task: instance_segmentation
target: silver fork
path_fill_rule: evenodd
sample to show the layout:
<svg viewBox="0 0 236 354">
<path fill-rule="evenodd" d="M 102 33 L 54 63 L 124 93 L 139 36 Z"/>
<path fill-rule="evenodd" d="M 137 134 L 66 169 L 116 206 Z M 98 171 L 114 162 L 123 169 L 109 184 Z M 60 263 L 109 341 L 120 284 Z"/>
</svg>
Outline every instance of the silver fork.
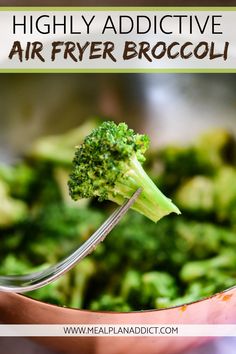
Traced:
<svg viewBox="0 0 236 354">
<path fill-rule="evenodd" d="M 118 223 L 121 219 L 126 213 L 133 204 L 138 197 L 142 190 L 140 187 L 132 196 L 129 200 L 128 200 L 113 213 L 100 227 L 92 236 L 88 239 L 74 252 L 66 258 L 55 265 L 48 268 L 44 270 L 24 275 L 20 275 L 0 276 L 0 291 L 6 292 L 10 292 L 21 293 L 34 290 L 42 287 L 53 282 L 67 272 L 95 249 L 98 244 L 104 240 L 109 233 Z"/>
</svg>

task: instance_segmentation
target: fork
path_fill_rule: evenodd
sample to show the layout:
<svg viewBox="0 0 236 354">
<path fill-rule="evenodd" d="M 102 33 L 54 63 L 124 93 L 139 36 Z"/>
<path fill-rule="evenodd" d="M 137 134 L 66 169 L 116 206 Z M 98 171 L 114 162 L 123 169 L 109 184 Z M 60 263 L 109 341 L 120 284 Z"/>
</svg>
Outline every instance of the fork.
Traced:
<svg viewBox="0 0 236 354">
<path fill-rule="evenodd" d="M 79 248 L 67 257 L 58 263 L 44 270 L 22 275 L 0 276 L 0 291 L 5 292 L 9 292 L 22 293 L 34 290 L 45 286 L 51 283 L 66 273 L 95 249 L 97 245 L 105 239 L 105 238 L 118 223 L 127 212 L 141 193 L 142 189 L 140 187 L 132 196 L 132 197 L 123 203 L 120 207 L 116 209 L 110 217 L 100 226 L 98 230 L 91 235 Z"/>
</svg>

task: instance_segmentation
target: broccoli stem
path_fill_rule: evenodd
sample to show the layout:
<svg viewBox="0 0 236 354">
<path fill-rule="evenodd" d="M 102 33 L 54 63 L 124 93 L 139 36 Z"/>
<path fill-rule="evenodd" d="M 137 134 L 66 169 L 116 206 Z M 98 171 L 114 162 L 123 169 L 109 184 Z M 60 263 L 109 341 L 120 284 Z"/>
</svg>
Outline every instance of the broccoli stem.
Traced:
<svg viewBox="0 0 236 354">
<path fill-rule="evenodd" d="M 146 173 L 142 167 L 142 166 L 135 156 L 130 160 L 129 168 L 126 172 L 124 178 L 122 178 L 122 181 L 117 181 L 115 185 L 115 193 L 111 193 L 109 196 L 110 199 L 119 204 L 121 204 L 126 198 L 131 196 L 138 188 L 142 188 L 142 192 L 134 204 L 132 208 L 137 211 L 143 214 L 149 218 L 153 221 L 156 222 L 164 216 L 172 212 L 180 214 L 179 209 L 173 204 L 171 200 L 164 196 L 162 193 L 152 181 Z"/>
<path fill-rule="evenodd" d="M 75 308 L 82 308 L 85 295 L 89 281 L 91 277 L 95 272 L 96 267 L 95 269 L 94 262 L 89 258 L 85 258 L 77 267 L 73 269 L 72 273 L 73 281 L 73 289 L 71 292 L 70 303 L 70 307 Z"/>
<path fill-rule="evenodd" d="M 201 277 L 207 274 L 211 271 L 217 269 L 226 269 L 231 267 L 235 265 L 236 263 L 236 259 L 235 252 L 227 249 L 224 252 L 224 250 L 218 255 L 212 258 L 197 261 L 193 261 L 189 262 L 183 266 L 180 275 L 182 280 L 186 282 L 189 282 Z"/>
</svg>

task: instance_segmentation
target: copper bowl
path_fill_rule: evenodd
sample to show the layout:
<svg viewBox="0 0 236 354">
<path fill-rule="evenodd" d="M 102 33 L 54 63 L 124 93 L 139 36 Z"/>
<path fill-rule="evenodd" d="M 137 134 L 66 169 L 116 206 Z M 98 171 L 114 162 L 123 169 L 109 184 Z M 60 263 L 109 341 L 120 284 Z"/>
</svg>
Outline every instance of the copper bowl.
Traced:
<svg viewBox="0 0 236 354">
<path fill-rule="evenodd" d="M 96 325 L 103 324 L 210 324 L 233 324 L 236 320 L 236 286 L 213 296 L 193 303 L 166 309 L 124 313 L 112 312 L 96 312 L 59 307 L 41 302 L 32 299 L 21 295 L 10 293 L 0 293 L 0 320 L 5 323 L 12 324 L 92 324 Z M 71 354 L 80 352 L 84 354 L 120 354 L 124 353 L 135 354 L 143 354 L 144 352 L 150 354 L 170 354 L 183 353 L 186 349 L 191 349 L 209 340 L 207 337 L 157 337 L 60 337 L 54 338 L 50 337 L 44 338 L 38 337 L 36 340 L 50 348 L 65 353 Z"/>
</svg>

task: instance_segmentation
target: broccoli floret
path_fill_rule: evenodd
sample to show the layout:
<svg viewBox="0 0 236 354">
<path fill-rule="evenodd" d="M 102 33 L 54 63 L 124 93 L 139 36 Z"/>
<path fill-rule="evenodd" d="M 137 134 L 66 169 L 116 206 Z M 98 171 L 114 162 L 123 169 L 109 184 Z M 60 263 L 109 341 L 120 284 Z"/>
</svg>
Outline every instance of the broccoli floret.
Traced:
<svg viewBox="0 0 236 354">
<path fill-rule="evenodd" d="M 90 199 L 81 199 L 79 203 L 71 199 L 68 193 L 68 177 L 70 172 L 67 168 L 61 167 L 54 167 L 54 172 L 53 174 L 56 182 L 59 188 L 62 199 L 65 204 L 69 206 L 73 206 L 79 208 L 83 208 L 89 205 L 90 201 Z"/>
<path fill-rule="evenodd" d="M 62 277 L 58 279 L 54 282 L 46 286 L 26 294 L 38 300 L 44 301 L 58 305 L 65 306 L 65 304 L 70 307 L 82 308 L 84 304 L 84 300 L 86 299 L 86 293 L 87 287 L 91 277 L 95 271 L 96 268 L 94 263 L 90 258 L 86 258 L 78 265 L 69 272 Z"/>
<path fill-rule="evenodd" d="M 67 303 L 68 303 L 68 295 L 67 293 L 70 288 L 70 273 L 67 273 L 62 277 L 51 283 L 43 287 L 33 291 L 27 293 L 27 295 L 35 299 L 57 305 L 61 306 Z"/>
<path fill-rule="evenodd" d="M 36 173 L 37 177 L 31 197 L 31 202 L 36 209 L 42 206 L 47 205 L 53 203 L 61 203 L 63 198 L 61 192 L 60 187 L 57 182 L 54 175 L 54 168 L 48 163 L 41 162 L 37 162 L 34 166 Z"/>
<path fill-rule="evenodd" d="M 156 300 L 157 298 L 174 299 L 177 294 L 177 289 L 176 285 L 175 280 L 171 275 L 165 272 L 155 271 L 150 272 L 142 274 L 142 288 L 141 286 L 142 291 L 140 295 L 143 299 L 143 303 L 145 303 L 148 308 L 153 308 L 157 305 Z"/>
<path fill-rule="evenodd" d="M 125 302 L 125 300 L 121 297 L 108 294 L 101 295 L 98 299 L 93 301 L 90 306 L 90 309 L 96 311 L 113 311 L 124 312 L 128 312 L 132 310 L 129 304 Z"/>
<path fill-rule="evenodd" d="M 208 132 L 200 136 L 194 144 L 187 146 L 170 145 L 163 148 L 157 152 L 152 152 L 149 156 L 147 163 L 147 169 L 154 182 L 158 182 L 164 192 L 174 192 L 180 183 L 184 183 L 187 179 L 196 175 L 213 176 L 220 168 L 226 164 L 235 164 L 235 140 L 231 134 L 222 129 L 216 129 L 216 130 Z"/>
<path fill-rule="evenodd" d="M 227 166 L 221 168 L 215 178 L 215 209 L 218 217 L 220 221 L 223 220 L 230 220 L 234 224 L 235 217 L 236 203 L 236 183 L 235 185 L 236 177 L 236 171 L 235 167 Z"/>
<path fill-rule="evenodd" d="M 136 308 L 142 306 L 140 297 L 141 297 L 142 286 L 141 279 L 142 281 L 141 276 L 142 274 L 138 271 L 131 268 L 129 268 L 122 278 L 122 280 L 120 292 L 121 297 L 127 301 L 127 302 L 132 304 L 134 308 Z"/>
<path fill-rule="evenodd" d="M 214 183 L 212 179 L 208 177 L 204 176 L 195 176 L 181 185 L 177 190 L 175 194 L 174 199 L 182 209 L 193 212 L 200 214 L 203 213 L 212 213 L 215 207 L 214 187 Z"/>
<path fill-rule="evenodd" d="M 17 223 L 25 219 L 27 215 L 27 207 L 25 203 L 21 200 L 15 199 L 10 196 L 10 192 L 7 184 L 4 182 L 0 180 L 0 227 L 7 227 L 12 226 Z"/>
<path fill-rule="evenodd" d="M 209 169 L 208 163 L 203 159 L 194 146 L 171 146 L 171 145 L 162 149 L 157 155 L 157 159 L 159 159 L 159 164 L 162 164 L 163 173 L 164 181 L 163 183 L 171 188 L 175 188 L 179 183 L 187 178 L 195 175 L 201 173 L 208 173 Z M 156 167 L 153 160 L 153 168 Z"/>
<path fill-rule="evenodd" d="M 155 222 L 164 216 L 172 212 L 179 214 L 179 210 L 169 199 L 164 196 L 144 171 L 141 164 L 145 160 L 144 154 L 148 147 L 149 143 L 149 138 L 145 135 L 135 134 L 133 130 L 129 129 L 125 123 L 121 123 L 117 125 L 113 122 L 105 122 L 98 128 L 93 130 L 90 135 L 86 137 L 83 144 L 76 149 L 75 156 L 73 162 L 73 168 L 69 182 L 69 188 L 72 199 L 76 200 L 81 198 L 98 197 L 100 201 L 106 200 L 110 200 L 120 205 L 134 193 L 138 188 L 142 187 L 142 191 L 132 208 L 143 214 Z"/>
<path fill-rule="evenodd" d="M 207 271 L 203 278 L 196 280 L 189 284 L 185 292 L 186 296 L 191 297 L 190 301 L 199 300 L 200 298 L 213 295 L 213 294 L 226 289 L 230 287 L 235 285 L 235 272 L 233 273 L 229 272 L 225 270 L 221 270 L 215 269 L 216 270 Z"/>
<path fill-rule="evenodd" d="M 30 227 L 36 237 L 36 234 L 45 235 L 45 237 L 58 239 L 62 238 L 64 239 L 73 238 L 85 240 L 96 230 L 102 222 L 104 218 L 103 214 L 100 211 L 86 208 L 82 208 L 78 209 L 77 207 L 68 206 L 62 203 L 51 203 L 53 204 L 46 205 L 34 215 L 30 221 Z"/>
<path fill-rule="evenodd" d="M 214 214 L 219 222 L 226 221 L 230 221 L 233 225 L 235 221 L 236 199 L 236 187 L 235 183 L 236 177 L 236 169 L 232 166 L 225 165 L 219 169 L 215 175 L 211 177 L 203 176 L 196 176 L 182 184 L 177 190 L 174 196 L 174 199 L 182 209 L 188 212 L 193 213 L 197 216 L 209 214 Z"/>
<path fill-rule="evenodd" d="M 0 166 L 0 178 L 5 182 L 6 182 L 9 187 L 9 191 L 11 195 L 15 198 L 19 198 L 28 201 L 33 189 L 36 178 L 36 174 L 32 167 L 31 167 L 26 163 L 22 162 L 13 166 L 2 164 Z"/>
<path fill-rule="evenodd" d="M 24 229 L 24 239 L 29 255 L 38 263 L 46 261 L 52 263 L 63 257 L 76 248 L 90 236 L 102 223 L 105 217 L 100 211 L 86 208 L 80 208 L 68 206 L 62 203 L 58 203 L 54 202 L 40 209 L 26 221 Z M 47 252 L 44 251 L 46 247 Z"/>
<path fill-rule="evenodd" d="M 94 252 L 93 255 L 97 260 L 99 268 L 101 268 L 103 273 L 108 272 L 113 276 L 123 268 L 129 268 L 138 269 L 141 271 L 149 271 L 159 263 L 167 260 L 169 248 L 173 249 L 174 235 L 172 219 L 171 221 L 163 219 L 157 224 L 152 223 L 142 215 L 131 211 L 127 214 L 126 214 L 119 224 L 111 233 L 104 243 L 100 244 Z M 168 242 L 169 238 L 173 241 Z M 109 264 L 109 269 L 106 265 Z"/>
<path fill-rule="evenodd" d="M 27 260 L 20 259 L 15 255 L 11 253 L 5 256 L 5 257 L 1 262 L 0 270 L 1 274 L 12 275 L 28 273 L 26 272 L 33 267 L 32 266 Z"/>
<path fill-rule="evenodd" d="M 190 282 L 196 279 L 200 278 L 213 271 L 218 270 L 224 270 L 235 269 L 236 263 L 236 258 L 234 249 L 225 248 L 227 249 L 223 249 L 221 253 L 213 258 L 196 261 L 189 262 L 183 266 L 180 275 L 181 279 L 186 282 Z"/>
<path fill-rule="evenodd" d="M 125 274 L 122 280 L 121 290 L 120 294 L 122 298 L 130 304 L 131 304 L 132 308 L 146 309 L 155 308 L 157 299 L 168 299 L 169 302 L 176 297 L 177 292 L 177 288 L 175 283 L 175 279 L 169 274 L 165 272 L 155 271 L 148 272 L 143 274 L 138 271 L 131 269 L 129 269 Z"/>
<path fill-rule="evenodd" d="M 43 161 L 51 163 L 57 165 L 70 166 L 73 157 L 74 151 L 74 147 L 78 144 L 82 142 L 92 129 L 98 126 L 99 120 L 97 119 L 91 119 L 83 124 L 63 134 L 48 136 L 39 138 L 34 144 L 31 149 L 29 153 L 30 157 L 38 161 Z"/>
<path fill-rule="evenodd" d="M 211 170 L 214 171 L 221 167 L 227 163 L 234 163 L 235 155 L 235 140 L 232 134 L 223 129 L 215 129 L 205 133 L 201 135 L 196 142 L 195 148 L 200 160 L 204 162 L 208 165 L 209 171 Z"/>
<path fill-rule="evenodd" d="M 184 219 L 182 220 L 178 220 L 175 225 L 174 230 L 176 234 L 175 238 L 180 250 L 182 249 L 183 253 L 188 254 L 190 258 L 197 259 L 202 259 L 216 254 L 221 251 L 222 246 L 226 245 L 226 246 L 230 245 L 235 248 L 236 241 L 236 237 L 235 233 L 228 229 L 208 222 L 201 222 L 191 221 Z"/>
<path fill-rule="evenodd" d="M 69 304 L 70 307 L 75 308 L 83 308 L 84 302 L 86 298 L 86 292 L 90 281 L 92 276 L 96 273 L 96 265 L 92 259 L 90 258 L 92 257 L 87 257 L 81 261 L 76 267 L 72 269 L 70 273 L 71 279 L 70 286 L 71 286 L 68 304 Z"/>
</svg>

